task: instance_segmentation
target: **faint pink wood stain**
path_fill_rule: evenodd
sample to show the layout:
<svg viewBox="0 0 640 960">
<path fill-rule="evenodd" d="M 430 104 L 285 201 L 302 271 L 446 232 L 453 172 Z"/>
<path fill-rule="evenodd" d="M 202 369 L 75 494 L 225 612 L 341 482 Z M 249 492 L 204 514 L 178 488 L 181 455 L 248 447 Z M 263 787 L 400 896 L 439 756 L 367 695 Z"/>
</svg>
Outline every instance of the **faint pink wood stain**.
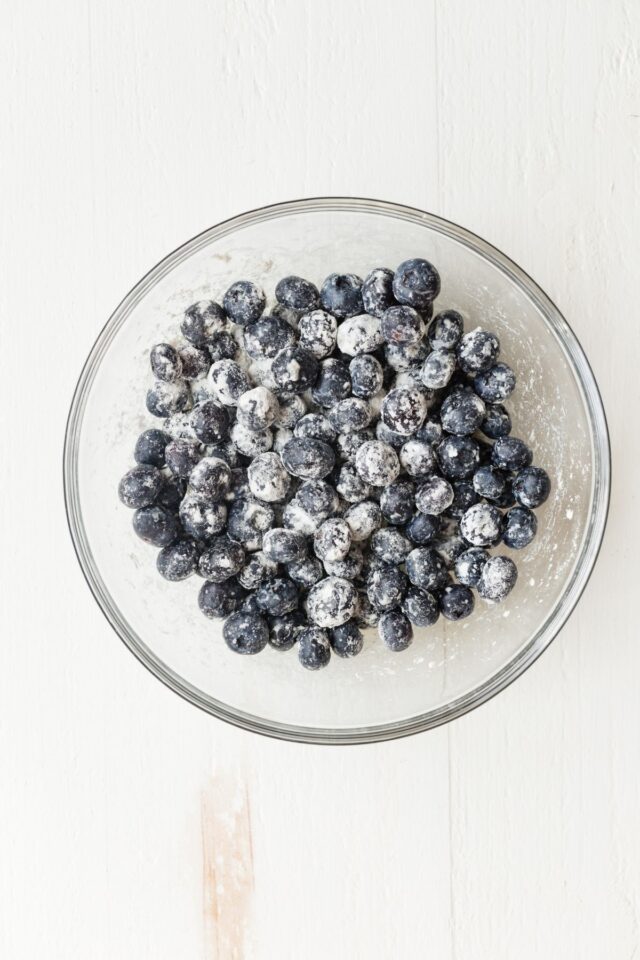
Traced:
<svg viewBox="0 0 640 960">
<path fill-rule="evenodd" d="M 203 861 L 203 916 L 206 956 L 212 960 L 245 960 L 245 940 L 254 882 L 251 816 L 247 786 L 235 776 L 216 776 L 208 788 L 203 791 L 201 801 L 201 822 Z"/>
</svg>

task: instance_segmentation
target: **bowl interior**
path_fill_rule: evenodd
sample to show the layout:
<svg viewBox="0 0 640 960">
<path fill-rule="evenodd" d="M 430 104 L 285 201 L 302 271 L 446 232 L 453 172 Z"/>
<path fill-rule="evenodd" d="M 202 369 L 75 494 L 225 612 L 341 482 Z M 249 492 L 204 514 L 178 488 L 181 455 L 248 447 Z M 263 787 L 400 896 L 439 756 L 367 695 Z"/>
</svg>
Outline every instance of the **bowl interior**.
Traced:
<svg viewBox="0 0 640 960">
<path fill-rule="evenodd" d="M 505 258 L 470 234 L 427 215 L 379 204 L 337 203 L 286 205 L 243 217 L 206 232 L 166 259 L 131 292 L 104 330 L 84 371 L 71 415 L 67 452 L 67 492 L 74 540 L 95 594 L 122 637 L 156 673 L 195 702 L 214 713 L 260 729 L 294 737 L 343 740 L 387 736 L 434 723 L 474 704 L 502 684 L 548 643 L 576 600 L 593 558 L 589 553 L 596 499 L 602 500 L 603 457 L 594 439 L 593 398 L 579 380 L 591 376 L 571 333 L 545 296 Z M 197 608 L 198 577 L 176 585 L 163 581 L 155 570 L 155 550 L 134 537 L 130 514 L 115 495 L 119 478 L 132 464 L 133 445 L 140 430 L 156 424 L 144 408 L 149 381 L 148 350 L 156 341 L 176 338 L 182 313 L 193 300 L 220 297 L 231 281 L 244 277 L 260 282 L 271 297 L 278 278 L 293 272 L 318 282 L 335 270 L 365 275 L 375 265 L 393 266 L 411 256 L 424 256 L 438 265 L 443 287 L 435 309 L 456 308 L 467 317 L 466 330 L 481 324 L 500 335 L 503 358 L 515 368 L 519 384 L 509 403 L 515 436 L 526 438 L 554 483 L 551 498 L 538 513 L 539 533 L 531 547 L 515 555 L 520 581 L 506 602 L 493 607 L 478 601 L 474 616 L 456 625 L 440 619 L 434 627 L 417 631 L 413 645 L 403 654 L 389 653 L 371 630 L 362 656 L 348 662 L 334 657 L 328 669 L 314 674 L 300 668 L 295 652 L 279 653 L 269 648 L 255 658 L 231 654 L 222 640 L 220 623 L 206 620 Z"/>
</svg>

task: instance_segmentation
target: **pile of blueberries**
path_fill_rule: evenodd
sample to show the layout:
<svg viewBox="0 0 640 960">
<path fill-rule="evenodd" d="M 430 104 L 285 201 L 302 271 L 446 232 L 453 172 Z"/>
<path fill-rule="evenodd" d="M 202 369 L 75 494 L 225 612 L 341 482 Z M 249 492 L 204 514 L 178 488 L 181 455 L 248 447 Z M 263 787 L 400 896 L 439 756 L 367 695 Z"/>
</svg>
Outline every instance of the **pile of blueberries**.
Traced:
<svg viewBox="0 0 640 960">
<path fill-rule="evenodd" d="M 441 280 L 435 267 L 425 259 L 409 259 L 395 270 L 376 268 L 364 280 L 352 274 L 331 274 L 321 286 L 291 275 L 276 284 L 276 304 L 267 312 L 265 293 L 251 281 L 237 281 L 225 293 L 222 304 L 200 300 L 187 310 L 180 326 L 184 341 L 154 345 L 149 356 L 155 382 L 147 394 L 147 409 L 164 424 L 141 434 L 135 446 L 136 465 L 119 482 L 120 499 L 134 510 L 133 529 L 145 541 L 159 548 L 157 569 L 168 581 L 182 580 L 197 572 L 203 579 L 198 602 L 204 616 L 224 619 L 223 636 L 230 649 L 242 654 L 256 654 L 268 644 L 282 651 L 297 645 L 301 665 L 312 670 L 326 666 L 332 654 L 352 658 L 363 649 L 363 628 L 377 626 L 382 641 L 395 652 L 409 647 L 414 628 L 433 625 L 440 615 L 454 622 L 473 613 L 476 593 L 487 602 L 503 601 L 516 583 L 517 569 L 511 557 L 487 552 L 501 543 L 515 551 L 527 546 L 536 534 L 535 509 L 549 497 L 550 481 L 524 441 L 511 437 L 511 417 L 502 402 L 515 390 L 515 373 L 499 358 L 500 344 L 494 333 L 478 328 L 464 334 L 462 315 L 451 309 L 432 315 Z"/>
</svg>

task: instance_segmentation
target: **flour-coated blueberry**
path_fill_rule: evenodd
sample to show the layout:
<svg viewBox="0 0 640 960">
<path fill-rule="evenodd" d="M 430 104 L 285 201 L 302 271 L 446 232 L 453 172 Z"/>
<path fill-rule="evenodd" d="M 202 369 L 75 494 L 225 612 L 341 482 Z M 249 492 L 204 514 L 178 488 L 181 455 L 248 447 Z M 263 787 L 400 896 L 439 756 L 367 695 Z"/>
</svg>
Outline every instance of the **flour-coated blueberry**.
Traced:
<svg viewBox="0 0 640 960">
<path fill-rule="evenodd" d="M 318 627 L 311 626 L 301 631 L 298 637 L 298 655 L 299 661 L 304 668 L 313 671 L 327 667 L 331 657 L 331 650 L 329 638 L 327 631 Z"/>
<path fill-rule="evenodd" d="M 309 619 L 319 627 L 336 627 L 353 618 L 358 608 L 358 600 L 356 588 L 350 581 L 340 577 L 329 576 L 315 584 L 309 591 L 306 602 L 306 607 Z"/>
<path fill-rule="evenodd" d="M 322 286 L 320 293 L 320 301 L 323 308 L 339 319 L 349 318 L 363 312 L 362 288 L 363 282 L 361 278 L 354 274 L 339 274 L 333 273 L 327 277 Z"/>
<path fill-rule="evenodd" d="M 416 513 L 405 526 L 405 534 L 415 545 L 422 546 L 431 543 L 439 534 L 441 526 L 441 521 L 439 517 L 421 513 Z"/>
<path fill-rule="evenodd" d="M 531 465 L 532 461 L 532 452 L 526 443 L 520 439 L 509 436 L 500 438 L 494 442 L 492 453 L 492 463 L 499 468 L 509 471 L 518 471 Z"/>
<path fill-rule="evenodd" d="M 149 412 L 154 416 L 166 419 L 176 413 L 185 411 L 191 408 L 192 402 L 191 392 L 187 383 L 181 379 L 174 382 L 156 381 L 146 394 L 146 405 Z"/>
<path fill-rule="evenodd" d="M 500 540 L 504 526 L 502 514 L 496 506 L 481 502 L 472 506 L 465 512 L 460 520 L 459 528 L 462 537 L 472 546 L 483 547 L 493 546 Z"/>
<path fill-rule="evenodd" d="M 208 580 L 216 582 L 221 582 L 235 576 L 242 570 L 245 559 L 245 554 L 241 545 L 232 541 L 225 537 L 216 537 L 203 549 L 198 561 L 198 570 L 201 576 Z"/>
<path fill-rule="evenodd" d="M 513 549 L 522 549 L 530 544 L 537 532 L 537 521 L 534 513 L 528 507 L 519 505 L 512 508 L 506 513 L 503 537 L 504 544 Z"/>
<path fill-rule="evenodd" d="M 273 359 L 279 351 L 294 344 L 296 337 L 295 332 L 284 319 L 271 315 L 265 315 L 243 329 L 243 340 L 246 351 L 250 357 L 256 359 Z"/>
<path fill-rule="evenodd" d="M 133 528 L 137 535 L 145 542 L 158 547 L 163 547 L 176 540 L 181 531 L 180 522 L 175 514 L 156 504 L 137 509 L 133 516 Z"/>
<path fill-rule="evenodd" d="M 456 310 L 447 310 L 439 313 L 432 319 L 427 332 L 427 338 L 433 350 L 454 350 L 462 335 L 464 326 L 464 319 Z"/>
<path fill-rule="evenodd" d="M 253 590 L 266 581 L 276 576 L 278 569 L 278 565 L 266 556 L 262 551 L 256 551 L 245 558 L 244 564 L 238 573 L 237 578 L 242 587 L 248 590 Z"/>
<path fill-rule="evenodd" d="M 439 608 L 437 599 L 431 592 L 412 586 L 407 590 L 401 605 L 402 611 L 409 621 L 415 626 L 423 628 L 433 625 L 439 618 Z"/>
<path fill-rule="evenodd" d="M 155 502 L 163 486 L 163 476 L 157 468 L 151 465 L 140 464 L 127 472 L 120 481 L 118 491 L 121 502 L 126 506 L 132 509 L 150 506 Z"/>
<path fill-rule="evenodd" d="M 418 310 L 424 310 L 429 307 L 440 291 L 440 276 L 435 266 L 425 259 L 414 258 L 402 262 L 396 269 L 393 282 L 393 292 L 399 303 L 408 305 Z"/>
<path fill-rule="evenodd" d="M 324 310 L 313 310 L 301 317 L 299 323 L 299 342 L 300 346 L 319 360 L 326 358 L 333 352 L 336 346 L 338 324 L 336 318 Z"/>
<path fill-rule="evenodd" d="M 261 550 L 264 533 L 272 527 L 275 519 L 273 509 L 268 505 L 253 498 L 242 498 L 231 503 L 228 508 L 227 533 L 230 539 L 242 544 L 246 551 Z"/>
<path fill-rule="evenodd" d="M 397 433 L 406 436 L 413 434 L 420 428 L 427 414 L 427 402 L 423 393 L 415 388 L 395 388 L 388 393 L 382 402 L 381 411 L 381 417 L 386 426 Z"/>
<path fill-rule="evenodd" d="M 312 398 L 319 406 L 331 408 L 338 402 L 351 394 L 351 379 L 347 365 L 340 360 L 332 357 L 321 361 L 316 381 L 311 391 Z"/>
<path fill-rule="evenodd" d="M 472 592 L 467 586 L 460 584 L 451 584 L 445 587 L 440 597 L 440 609 L 444 617 L 452 621 L 456 621 L 465 618 L 470 615 L 473 611 L 475 600 Z"/>
<path fill-rule="evenodd" d="M 334 653 L 343 658 L 351 658 L 358 655 L 362 651 L 364 643 L 364 637 L 356 621 L 350 620 L 345 623 L 331 629 L 329 633 L 331 647 Z"/>
<path fill-rule="evenodd" d="M 368 426 L 372 416 L 371 409 L 366 400 L 355 397 L 350 397 L 337 402 L 328 412 L 328 418 L 337 433 L 350 433 L 359 432 Z"/>
<path fill-rule="evenodd" d="M 202 613 L 210 619 L 221 619 L 229 616 L 240 608 L 246 596 L 244 589 L 233 577 L 221 583 L 206 581 L 200 589 L 198 597 L 198 604 Z"/>
<path fill-rule="evenodd" d="M 283 349 L 278 352 L 272 362 L 272 371 L 274 379 L 280 389 L 288 393 L 301 394 L 308 390 L 314 385 L 319 373 L 319 363 L 315 356 L 300 346 L 294 345 Z"/>
<path fill-rule="evenodd" d="M 278 576 L 261 584 L 256 591 L 257 601 L 262 611 L 270 616 L 281 616 L 293 611 L 298 607 L 299 599 L 299 593 L 297 585 L 287 577 Z"/>
<path fill-rule="evenodd" d="M 380 612 L 384 612 L 400 605 L 408 586 L 407 577 L 396 565 L 383 564 L 371 572 L 367 582 L 367 595 L 372 606 Z"/>
<path fill-rule="evenodd" d="M 337 346 L 342 353 L 350 356 L 371 353 L 383 344 L 384 340 L 382 335 L 380 319 L 366 314 L 360 314 L 340 323 L 337 333 Z"/>
<path fill-rule="evenodd" d="M 189 487 L 196 493 L 212 501 L 223 501 L 230 488 L 232 479 L 231 468 L 224 460 L 213 457 L 203 457 L 189 473 Z"/>
<path fill-rule="evenodd" d="M 486 371 L 496 362 L 500 348 L 499 341 L 495 334 L 478 327 L 467 334 L 463 335 L 457 346 L 457 356 L 462 372 L 474 375 Z"/>
<path fill-rule="evenodd" d="M 475 392 L 487 403 L 496 403 L 509 397 L 516 387 L 516 378 L 514 372 L 506 363 L 498 362 L 485 371 L 477 374 L 473 381 Z"/>
<path fill-rule="evenodd" d="M 208 375 L 207 380 L 214 399 L 226 406 L 235 406 L 243 393 L 250 389 L 252 385 L 248 375 L 234 360 L 224 359 L 212 363 Z"/>
<path fill-rule="evenodd" d="M 500 602 L 506 598 L 516 584 L 518 574 L 516 566 L 511 558 L 504 556 L 494 556 L 489 558 L 483 567 L 477 586 L 479 595 L 484 599 L 491 602 Z"/>
<path fill-rule="evenodd" d="M 204 444 L 217 444 L 227 439 L 229 430 L 229 415 L 226 407 L 212 400 L 208 400 L 196 405 L 191 412 L 191 425 L 197 439 Z"/>
<path fill-rule="evenodd" d="M 269 632 L 269 636 L 268 641 L 270 646 L 277 650 L 284 651 L 291 649 L 295 644 L 305 624 L 305 618 L 301 611 L 295 610 L 287 614 L 268 618 Z"/>
<path fill-rule="evenodd" d="M 159 572 L 165 579 L 174 582 L 186 579 L 196 571 L 198 560 L 198 548 L 193 540 L 185 538 L 175 540 L 161 549 L 157 557 L 156 565 Z"/>
<path fill-rule="evenodd" d="M 459 436 L 467 436 L 473 434 L 480 426 L 484 418 L 486 409 L 483 400 L 471 391 L 461 390 L 447 396 L 440 407 L 440 419 L 445 432 Z"/>
<path fill-rule="evenodd" d="M 362 285 L 362 300 L 365 313 L 381 318 L 386 311 L 396 303 L 393 291 L 393 283 L 394 275 L 393 271 L 387 268 L 374 268 L 365 278 Z"/>
<path fill-rule="evenodd" d="M 205 377 L 209 370 L 211 363 L 210 355 L 206 349 L 197 347 L 192 344 L 187 344 L 179 349 L 179 353 L 182 370 L 182 378 L 188 381 L 196 381 Z"/>
<path fill-rule="evenodd" d="M 180 504 L 179 511 L 181 522 L 185 532 L 196 540 L 205 541 L 211 539 L 215 534 L 219 533 L 224 529 L 227 518 L 227 508 L 223 503 L 211 501 L 208 497 L 203 497 L 194 493 L 187 493 Z"/>
<path fill-rule="evenodd" d="M 444 478 L 434 474 L 423 479 L 416 490 L 415 503 L 419 512 L 426 514 L 437 516 L 443 513 L 453 503 L 454 492 L 450 483 Z"/>
<path fill-rule="evenodd" d="M 465 479 L 472 476 L 479 463 L 480 457 L 480 450 L 477 442 L 470 437 L 460 436 L 446 436 L 436 447 L 436 454 L 440 468 L 445 477 L 450 480 Z"/>
<path fill-rule="evenodd" d="M 236 323 L 242 326 L 247 326 L 258 319 L 263 313 L 267 299 L 262 289 L 252 282 L 245 280 L 241 280 L 232 284 L 223 296 L 223 306 L 228 316 Z"/>
<path fill-rule="evenodd" d="M 211 300 L 202 300 L 193 304 L 187 309 L 181 322 L 181 331 L 184 337 L 198 347 L 208 346 L 216 335 L 225 332 L 228 325 L 228 321 L 224 310 L 219 304 Z"/>
<path fill-rule="evenodd" d="M 499 500 L 505 489 L 506 483 L 506 476 L 502 471 L 495 467 L 488 465 L 478 467 L 473 476 L 473 486 L 478 495 L 492 501 Z"/>
<path fill-rule="evenodd" d="M 401 531 L 394 527 L 384 527 L 374 532 L 371 539 L 371 548 L 374 554 L 383 562 L 389 564 L 402 564 L 413 548 L 413 544 Z"/>
<path fill-rule="evenodd" d="M 266 557 L 277 563 L 288 563 L 302 559 L 307 554 L 307 545 L 305 535 L 298 531 L 282 527 L 272 527 L 263 534 L 262 549 Z"/>
<path fill-rule="evenodd" d="M 243 612 L 239 612 L 230 614 L 223 627 L 223 637 L 228 647 L 234 652 L 245 655 L 253 655 L 262 651 L 267 644 L 269 633 L 268 625 L 265 618 L 257 615 Z"/>
<path fill-rule="evenodd" d="M 425 332 L 425 324 L 421 315 L 410 306 L 402 305 L 397 305 L 389 308 L 383 315 L 381 319 L 380 332 L 386 343 L 416 343 L 420 342 Z"/>
<path fill-rule="evenodd" d="M 169 344 L 165 343 L 161 343 L 154 346 L 150 352 L 150 365 L 155 378 L 159 381 L 170 382 L 178 380 L 182 375 L 182 364 L 180 356 L 177 350 Z"/>
<path fill-rule="evenodd" d="M 275 395 L 264 386 L 258 386 L 245 392 L 239 399 L 237 405 L 237 422 L 243 427 L 253 433 L 260 433 L 266 430 L 276 421 L 279 411 L 279 404 Z"/>
<path fill-rule="evenodd" d="M 381 615 L 378 626 L 378 632 L 381 639 L 387 648 L 395 652 L 399 652 L 408 648 L 413 640 L 413 629 L 410 621 L 406 615 L 399 609 L 395 609 L 384 613 Z"/>
<path fill-rule="evenodd" d="M 484 566 L 489 559 L 489 555 L 486 550 L 478 547 L 472 547 L 462 553 L 455 562 L 455 574 L 460 583 L 468 587 L 476 587 L 480 580 Z"/>
<path fill-rule="evenodd" d="M 539 507 L 547 500 L 550 492 L 550 480 L 546 471 L 539 467 L 527 466 L 520 470 L 513 481 L 513 492 L 518 503 L 530 509 Z"/>
<path fill-rule="evenodd" d="M 281 279 L 276 286 L 275 295 L 278 302 L 297 311 L 306 312 L 314 309 L 319 305 L 320 297 L 317 287 L 311 282 L 303 278 L 291 274 Z"/>
<path fill-rule="evenodd" d="M 388 523 L 396 525 L 408 523 L 414 513 L 415 491 L 415 485 L 409 480 L 401 479 L 385 487 L 382 491 L 380 498 L 380 506 L 382 514 Z"/>
<path fill-rule="evenodd" d="M 136 443 L 134 453 L 134 458 L 138 464 L 150 465 L 157 467 L 161 467 L 165 465 L 165 448 L 170 441 L 170 437 L 166 432 L 156 429 L 149 429 L 140 434 Z"/>
<path fill-rule="evenodd" d="M 481 424 L 480 428 L 485 435 L 491 439 L 495 440 L 499 438 L 508 436 L 510 434 L 512 427 L 510 415 L 506 409 L 502 404 L 497 403 L 495 404 L 487 404 L 485 416 Z"/>
</svg>

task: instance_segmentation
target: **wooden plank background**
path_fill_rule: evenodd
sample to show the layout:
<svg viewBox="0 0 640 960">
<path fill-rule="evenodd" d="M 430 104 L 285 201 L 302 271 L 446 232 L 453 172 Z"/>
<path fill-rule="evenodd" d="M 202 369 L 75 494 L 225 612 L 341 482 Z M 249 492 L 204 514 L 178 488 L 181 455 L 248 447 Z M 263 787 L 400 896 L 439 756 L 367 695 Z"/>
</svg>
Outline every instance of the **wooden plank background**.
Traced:
<svg viewBox="0 0 640 960">
<path fill-rule="evenodd" d="M 394 0 L 109 0 L 5 0 L 0 13 L 0 355 L 2 496 L 0 500 L 0 758 L 0 955 L 9 959 L 172 960 L 317 960 L 512 959 L 629 960 L 640 955 L 640 638 L 637 589 L 639 520 L 640 6 L 636 0 Z M 81 577 L 65 527 L 60 468 L 64 422 L 78 371 L 99 329 L 124 292 L 167 251 L 212 223 L 260 204 L 319 193 L 371 196 L 411 203 L 462 223 L 510 253 L 558 302 L 586 348 L 601 386 L 612 429 L 615 486 L 605 547 L 587 592 L 561 637 L 527 674 L 493 702 L 446 728 L 401 742 L 347 749 L 312 748 L 260 739 L 216 722 L 177 698 L 140 667 L 106 625 Z"/>
</svg>

